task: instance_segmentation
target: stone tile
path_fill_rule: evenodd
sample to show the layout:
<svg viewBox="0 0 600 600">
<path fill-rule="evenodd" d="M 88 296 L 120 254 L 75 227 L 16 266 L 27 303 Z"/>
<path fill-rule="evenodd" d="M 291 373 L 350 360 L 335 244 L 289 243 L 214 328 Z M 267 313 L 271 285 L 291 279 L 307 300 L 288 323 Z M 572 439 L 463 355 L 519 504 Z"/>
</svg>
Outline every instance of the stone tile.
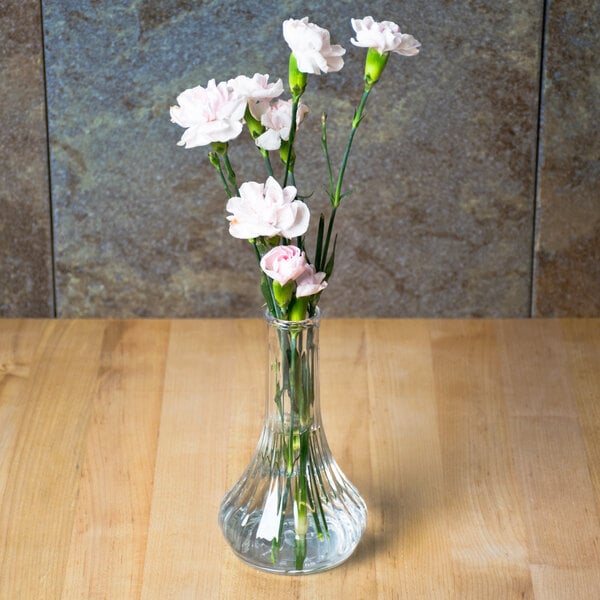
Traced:
<svg viewBox="0 0 600 600">
<path fill-rule="evenodd" d="M 58 312 L 64 316 L 256 316 L 261 303 L 256 264 L 248 244 L 228 237 L 223 195 L 203 149 L 184 150 L 175 145 L 183 131 L 169 123 L 168 108 L 183 88 L 258 71 L 285 77 L 287 53 L 279 28 L 286 17 L 306 15 L 306 4 L 298 1 L 226 3 L 173 0 L 159 4 L 150 1 L 101 3 L 66 0 L 44 4 L 57 274 Z M 541 14 L 540 2 L 521 0 L 504 5 L 485 0 L 465 4 L 437 1 L 404 3 L 400 12 L 395 1 L 378 2 L 375 18 L 395 20 L 424 44 L 419 57 L 392 56 L 383 79 L 374 92 L 348 168 L 347 188 L 353 192 L 340 208 L 337 269 L 321 305 L 329 316 L 528 316 L 529 305 Z M 372 2 L 347 2 L 343 6 L 316 1 L 310 15 L 348 49 L 347 64 L 342 73 L 311 79 L 305 99 L 313 111 L 299 133 L 298 186 L 318 215 L 326 177 L 319 146 L 319 115 L 327 110 L 333 158 L 339 162 L 353 108 L 360 96 L 363 51 L 351 46 L 349 18 L 375 12 Z M 264 179 L 261 162 L 249 139 L 232 144 L 232 159 L 241 181 Z"/>
<path fill-rule="evenodd" d="M 600 9 L 596 1 L 585 0 L 574 5 L 567 3 L 553 3 L 549 4 L 543 95 L 543 125 L 541 133 L 541 155 L 538 199 L 533 314 L 542 317 L 563 316 L 600 317 L 600 84 L 598 55 L 600 19 Z"/>
<path fill-rule="evenodd" d="M 39 3 L 6 0 L 0 10 L 0 133 L 0 317 L 47 317 L 53 315 L 52 273 L 47 143 L 46 134 L 40 15 Z"/>
</svg>

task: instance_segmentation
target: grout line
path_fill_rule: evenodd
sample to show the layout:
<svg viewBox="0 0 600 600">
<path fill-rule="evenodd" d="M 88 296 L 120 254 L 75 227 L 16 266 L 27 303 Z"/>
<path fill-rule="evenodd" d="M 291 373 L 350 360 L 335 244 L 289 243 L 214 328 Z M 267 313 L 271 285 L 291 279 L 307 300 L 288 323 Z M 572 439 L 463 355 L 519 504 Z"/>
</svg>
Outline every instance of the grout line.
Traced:
<svg viewBox="0 0 600 600">
<path fill-rule="evenodd" d="M 43 2 L 40 0 L 39 5 L 40 28 L 41 40 L 41 55 L 42 71 L 44 91 L 44 106 L 45 116 L 46 138 L 47 173 L 48 195 L 48 206 L 50 249 L 51 274 L 52 286 L 52 304 L 51 311 L 54 318 L 58 317 L 56 274 L 55 232 L 54 223 L 52 182 L 50 136 L 49 115 L 48 92 L 46 69 L 45 40 Z"/>
<path fill-rule="evenodd" d="M 540 59 L 538 85 L 538 107 L 536 141 L 535 170 L 532 221 L 533 219 L 530 267 L 530 294 L 529 317 L 534 317 L 536 294 L 536 246 L 540 223 L 540 213 L 539 209 L 540 191 L 544 149 L 542 140 L 544 120 L 544 89 L 547 48 L 547 31 L 549 16 L 549 7 L 551 0 L 544 0 L 542 18 L 540 40 Z"/>
</svg>

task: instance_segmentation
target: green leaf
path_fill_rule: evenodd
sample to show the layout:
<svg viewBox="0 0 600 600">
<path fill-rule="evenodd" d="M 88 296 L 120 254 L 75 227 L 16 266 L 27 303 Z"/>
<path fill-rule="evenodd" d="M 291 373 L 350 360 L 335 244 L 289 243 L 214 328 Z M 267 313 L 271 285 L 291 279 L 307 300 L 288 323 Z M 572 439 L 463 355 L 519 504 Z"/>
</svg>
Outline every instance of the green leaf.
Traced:
<svg viewBox="0 0 600 600">
<path fill-rule="evenodd" d="M 260 288 L 267 305 L 270 314 L 276 317 L 277 313 L 272 291 L 270 283 L 268 277 L 263 271 L 261 274 Z"/>
<path fill-rule="evenodd" d="M 328 280 L 333 272 L 335 259 L 335 255 L 337 240 L 337 234 L 336 234 L 332 251 L 329 259 L 326 266 L 325 267 L 326 279 Z"/>
<path fill-rule="evenodd" d="M 349 196 L 353 193 L 353 190 L 349 190 L 348 192 L 343 193 L 340 197 L 340 202 L 345 198 Z"/>
<path fill-rule="evenodd" d="M 315 258 L 315 267 L 317 271 L 321 271 L 321 258 L 323 242 L 324 228 L 324 220 L 325 218 L 323 213 L 321 212 L 318 227 L 317 238 Z"/>
</svg>

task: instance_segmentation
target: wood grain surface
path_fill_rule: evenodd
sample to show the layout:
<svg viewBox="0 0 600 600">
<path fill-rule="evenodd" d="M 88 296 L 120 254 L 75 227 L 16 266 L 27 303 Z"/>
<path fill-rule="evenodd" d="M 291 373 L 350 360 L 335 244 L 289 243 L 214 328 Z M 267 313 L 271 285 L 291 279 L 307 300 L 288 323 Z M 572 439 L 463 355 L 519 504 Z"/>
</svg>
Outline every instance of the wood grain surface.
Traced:
<svg viewBox="0 0 600 600">
<path fill-rule="evenodd" d="M 321 394 L 325 428 L 336 459 L 365 498 L 369 509 L 368 529 L 354 555 L 342 567 L 317 575 L 289 578 L 255 571 L 238 560 L 227 547 L 216 522 L 221 497 L 245 467 L 258 440 L 265 399 L 265 326 L 260 320 L 0 320 L 0 600 L 284 598 L 331 599 L 497 599 L 598 600 L 600 596 L 600 320 L 324 320 L 321 333 Z"/>
</svg>

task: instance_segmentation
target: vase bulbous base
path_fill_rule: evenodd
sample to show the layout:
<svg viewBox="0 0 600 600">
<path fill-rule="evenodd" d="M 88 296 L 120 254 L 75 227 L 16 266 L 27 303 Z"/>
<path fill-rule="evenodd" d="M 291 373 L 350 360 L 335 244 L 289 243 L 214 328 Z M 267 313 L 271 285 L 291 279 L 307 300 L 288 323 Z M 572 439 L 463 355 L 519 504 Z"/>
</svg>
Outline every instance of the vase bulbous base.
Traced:
<svg viewBox="0 0 600 600">
<path fill-rule="evenodd" d="M 219 523 L 226 540 L 239 558 L 252 567 L 272 573 L 296 575 L 322 572 L 338 566 L 349 558 L 358 544 L 366 528 L 367 508 L 356 488 L 347 480 L 331 456 L 325 460 L 326 465 L 311 465 L 309 469 L 318 468 L 308 479 L 310 484 L 320 489 L 309 490 L 308 497 L 319 504 L 317 519 L 309 510 L 306 519 L 306 533 L 298 534 L 298 508 L 293 501 L 297 483 L 297 472 L 290 474 L 280 472 L 269 475 L 263 462 L 264 455 L 258 452 L 242 477 L 224 498 L 219 513 Z M 287 496 L 283 510 L 281 500 L 282 496 Z"/>
<path fill-rule="evenodd" d="M 298 569 L 295 563 L 295 553 L 294 549 L 295 537 L 292 518 L 284 526 L 286 530 L 283 546 L 278 560 L 275 564 L 271 558 L 272 547 L 270 542 L 263 540 L 257 540 L 253 534 L 249 533 L 248 539 L 244 540 L 244 535 L 234 526 L 229 531 L 223 530 L 226 539 L 237 556 L 244 562 L 250 566 L 269 573 L 292 575 L 299 575 L 323 572 L 338 566 L 347 560 L 353 553 L 360 539 L 360 534 L 356 539 L 350 535 L 348 530 L 340 529 L 330 526 L 328 539 L 323 540 L 319 539 L 314 529 L 307 532 L 305 543 L 307 548 L 306 556 L 302 568 Z M 260 522 L 261 515 L 257 514 L 252 518 Z"/>
</svg>

